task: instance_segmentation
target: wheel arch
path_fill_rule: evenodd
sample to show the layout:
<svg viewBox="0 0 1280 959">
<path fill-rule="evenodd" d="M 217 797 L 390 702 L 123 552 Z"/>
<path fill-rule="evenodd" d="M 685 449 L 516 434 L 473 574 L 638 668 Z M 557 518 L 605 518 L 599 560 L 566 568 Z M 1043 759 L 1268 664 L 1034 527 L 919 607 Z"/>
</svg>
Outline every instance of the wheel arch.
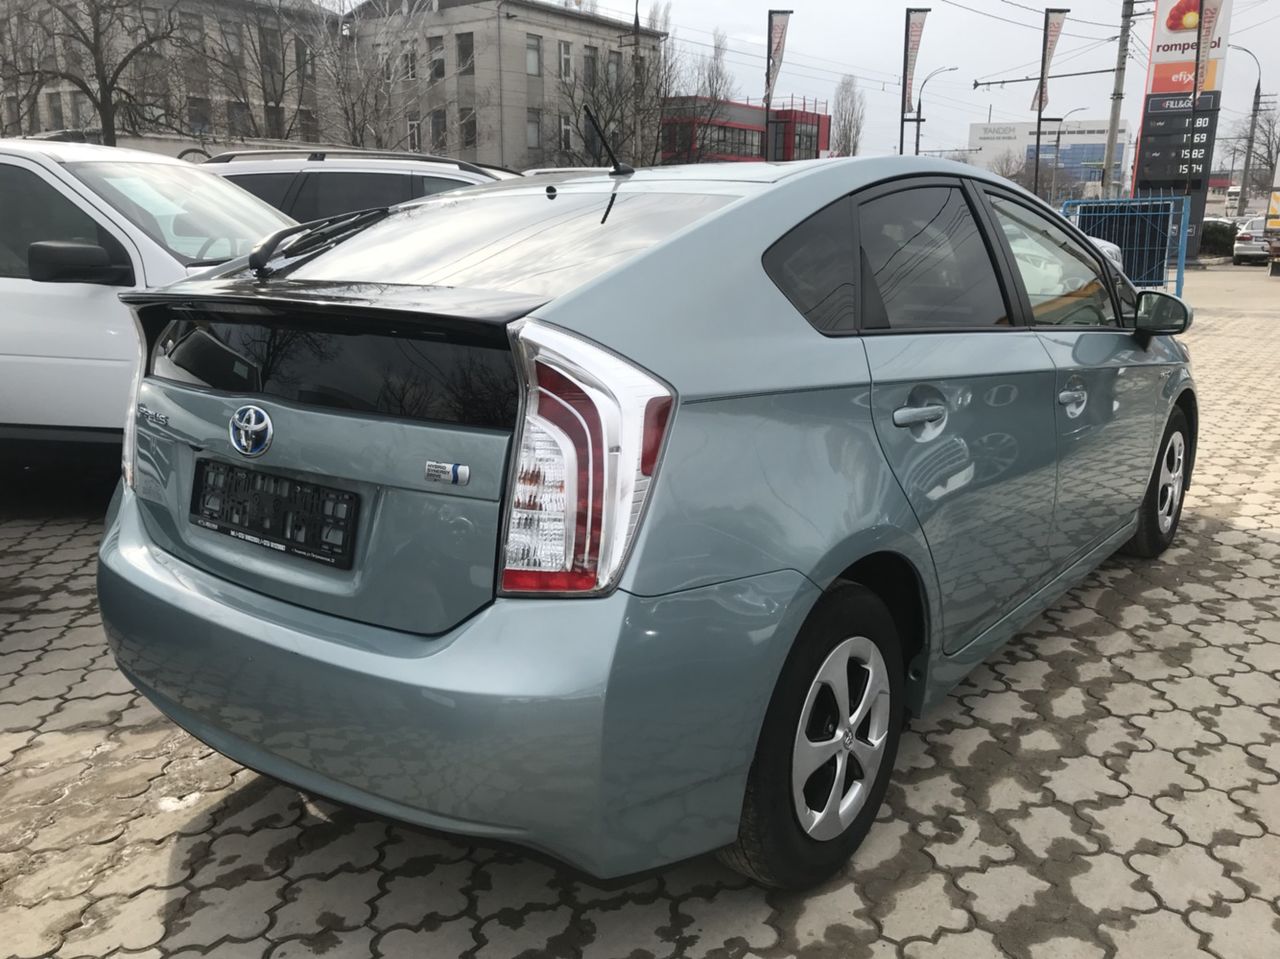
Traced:
<svg viewBox="0 0 1280 959">
<path fill-rule="evenodd" d="M 1190 448 L 1187 460 L 1184 481 L 1184 489 L 1190 488 L 1192 480 L 1198 446 L 1198 404 L 1194 391 L 1189 387 L 1180 392 L 1173 405 L 1182 410 L 1187 420 L 1189 432 Z"/>
<path fill-rule="evenodd" d="M 836 577 L 836 581 L 855 582 L 872 591 L 887 607 L 894 621 L 902 646 L 903 666 L 908 696 L 907 706 L 914 715 L 920 714 L 929 675 L 931 621 L 928 596 L 923 575 L 912 560 L 902 553 L 892 550 L 879 550 L 862 557 L 849 565 Z"/>
</svg>

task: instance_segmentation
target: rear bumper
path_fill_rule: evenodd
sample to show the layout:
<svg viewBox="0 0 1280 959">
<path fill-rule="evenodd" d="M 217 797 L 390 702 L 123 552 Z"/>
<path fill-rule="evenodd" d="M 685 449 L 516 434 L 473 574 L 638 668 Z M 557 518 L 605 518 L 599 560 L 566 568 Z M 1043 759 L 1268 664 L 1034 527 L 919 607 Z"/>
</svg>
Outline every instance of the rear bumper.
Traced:
<svg viewBox="0 0 1280 959">
<path fill-rule="evenodd" d="M 120 668 L 171 719 L 220 752 L 257 770 L 340 801 L 429 827 L 526 843 L 602 877 L 625 874 L 703 852 L 734 839 L 747 771 L 776 674 L 817 590 L 802 575 L 783 571 L 661 597 L 635 597 L 621 591 L 591 600 L 498 600 L 442 638 L 428 639 L 347 621 L 274 600 L 218 579 L 155 548 L 146 537 L 131 493 L 123 494 L 99 553 L 99 590 L 104 625 Z"/>
</svg>

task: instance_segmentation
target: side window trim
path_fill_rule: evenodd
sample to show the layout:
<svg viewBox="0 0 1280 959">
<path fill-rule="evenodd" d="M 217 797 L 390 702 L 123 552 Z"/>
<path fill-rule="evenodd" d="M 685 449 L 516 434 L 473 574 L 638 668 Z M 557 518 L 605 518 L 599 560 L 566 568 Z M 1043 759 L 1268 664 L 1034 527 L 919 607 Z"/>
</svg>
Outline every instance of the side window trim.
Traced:
<svg viewBox="0 0 1280 959">
<path fill-rule="evenodd" d="M 1002 253 L 997 253 L 985 213 L 962 177 L 924 175 L 919 177 L 899 178 L 864 188 L 852 194 L 855 248 L 859 251 L 855 264 L 859 306 L 858 333 L 865 336 L 986 332 L 1002 333 L 1024 329 L 1021 304 L 1015 301 L 1012 288 L 1008 285 Z M 862 324 L 867 314 L 870 285 L 863 276 L 861 235 L 862 209 L 865 204 L 891 195 L 932 187 L 958 190 L 970 209 L 1005 303 L 1005 309 L 1010 321 L 1008 325 L 956 326 L 923 327 L 907 329 L 899 328 L 867 328 Z"/>
<path fill-rule="evenodd" d="M 92 194 L 86 194 L 82 184 L 66 181 L 49 173 L 39 165 L 17 156 L 0 156 L 0 164 L 23 170 L 35 176 L 79 210 L 88 218 L 114 238 L 129 260 L 129 264 L 133 272 L 135 286 L 147 286 L 145 260 L 131 233 L 120 224 L 109 211 L 102 209 Z"/>
<path fill-rule="evenodd" d="M 1111 299 L 1113 314 L 1118 319 L 1114 325 L 1073 326 L 1068 328 L 1076 332 L 1108 332 L 1125 331 L 1124 314 L 1109 270 L 1102 253 L 1073 224 L 1061 217 L 1055 219 L 1043 209 L 1039 209 L 1024 198 L 995 184 L 983 183 L 980 190 L 982 206 L 987 212 L 991 223 L 995 224 L 995 212 L 989 200 L 994 197 L 1017 205 L 1031 212 L 1048 219 L 1066 233 L 1088 255 L 1102 279 Z M 1032 328 L 1042 328 L 1032 321 L 1033 314 L 1030 299 L 1019 271 L 1015 268 L 1013 273 L 1028 326 Z M 1010 264 L 1016 267 L 1012 250 L 1001 231 L 993 231 L 999 242 L 1007 251 Z M 1043 328 L 1052 328 L 1048 323 Z"/>
</svg>

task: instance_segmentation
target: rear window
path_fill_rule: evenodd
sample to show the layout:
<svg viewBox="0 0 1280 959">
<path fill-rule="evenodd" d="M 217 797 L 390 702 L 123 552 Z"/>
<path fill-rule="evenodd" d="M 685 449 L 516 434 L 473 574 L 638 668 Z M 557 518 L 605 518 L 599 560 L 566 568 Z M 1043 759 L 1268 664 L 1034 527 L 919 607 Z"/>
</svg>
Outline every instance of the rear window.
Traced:
<svg viewBox="0 0 1280 959">
<path fill-rule="evenodd" d="M 410 206 L 290 272 L 290 279 L 360 281 L 454 287 L 524 293 L 554 298 L 584 284 L 733 201 L 730 195 L 628 193 L 623 183 L 616 193 L 602 193 L 502 191 L 444 195 Z"/>
<path fill-rule="evenodd" d="M 217 313 L 199 311 L 190 318 L 172 321 L 161 335 L 152 354 L 150 376 L 239 395 L 259 395 L 316 407 L 505 430 L 512 430 L 517 415 L 517 380 L 510 350 L 471 343 L 449 342 L 432 335 L 416 337 L 404 329 L 393 335 L 318 328 L 317 319 L 301 317 L 264 324 L 219 321 Z"/>
<path fill-rule="evenodd" d="M 294 202 L 290 214 L 301 223 L 365 209 L 394 205 L 411 199 L 411 178 L 409 174 L 353 172 L 307 172 Z"/>
</svg>

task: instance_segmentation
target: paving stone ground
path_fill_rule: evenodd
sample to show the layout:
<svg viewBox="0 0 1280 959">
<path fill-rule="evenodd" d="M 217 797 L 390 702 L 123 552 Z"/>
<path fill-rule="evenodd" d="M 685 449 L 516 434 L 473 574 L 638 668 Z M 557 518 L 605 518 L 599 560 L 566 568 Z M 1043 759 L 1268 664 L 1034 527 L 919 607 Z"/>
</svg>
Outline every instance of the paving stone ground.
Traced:
<svg viewBox="0 0 1280 959">
<path fill-rule="evenodd" d="M 306 798 L 218 756 L 168 723 L 112 668 L 95 603 L 94 576 L 102 502 L 68 507 L 46 489 L 30 495 L 41 507 L 0 524 L 0 954 L 21 957 L 349 957 L 641 959 L 756 956 L 1063 959 L 1119 957 L 1277 959 L 1280 949 L 1280 435 L 1260 411 L 1280 408 L 1280 308 L 1260 270 L 1192 278 L 1201 316 L 1188 336 L 1201 393 L 1201 451 L 1177 546 L 1156 563 L 1114 558 L 977 670 L 940 708 L 912 723 L 877 828 L 840 879 L 804 895 L 765 893 L 705 858 L 620 883 L 602 885 L 519 850 L 449 839 Z"/>
</svg>

